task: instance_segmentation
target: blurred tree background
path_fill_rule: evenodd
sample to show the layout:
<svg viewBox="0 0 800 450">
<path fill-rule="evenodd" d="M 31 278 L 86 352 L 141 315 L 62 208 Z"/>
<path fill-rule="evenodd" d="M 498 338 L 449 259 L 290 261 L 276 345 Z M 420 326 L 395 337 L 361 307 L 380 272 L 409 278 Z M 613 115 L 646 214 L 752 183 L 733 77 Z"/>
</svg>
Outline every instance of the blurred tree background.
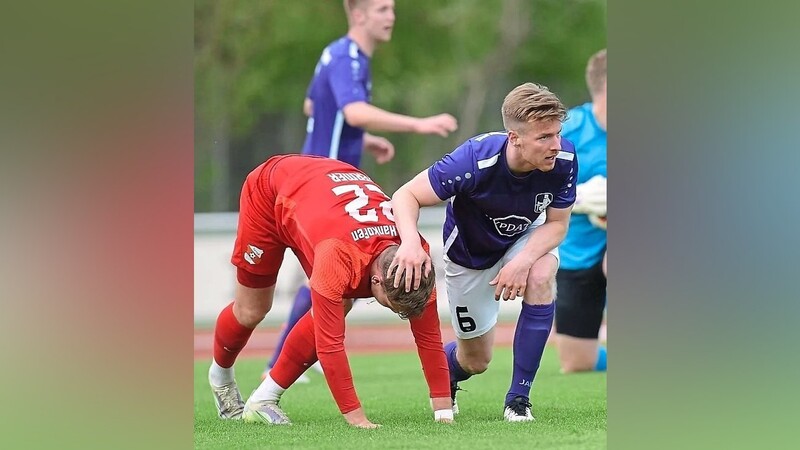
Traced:
<svg viewBox="0 0 800 450">
<path fill-rule="evenodd" d="M 397 133 L 378 133 L 394 143 L 397 155 L 390 163 L 378 166 L 370 155 L 363 155 L 362 168 L 390 194 L 413 176 L 472 135 L 502 129 L 499 109 L 507 91 L 527 80 L 547 85 L 570 107 L 589 100 L 584 81 L 584 67 L 589 56 L 606 45 L 606 0 L 396 0 L 396 21 L 391 42 L 380 45 L 372 57 L 373 105 L 392 111 L 421 117 L 448 111 L 459 120 L 459 130 L 446 138 Z M 302 113 L 302 100 L 323 47 L 346 33 L 347 27 L 341 0 L 195 0 L 195 212 L 238 211 L 238 194 L 246 173 L 273 154 L 300 152 L 305 136 L 306 117 Z"/>
</svg>

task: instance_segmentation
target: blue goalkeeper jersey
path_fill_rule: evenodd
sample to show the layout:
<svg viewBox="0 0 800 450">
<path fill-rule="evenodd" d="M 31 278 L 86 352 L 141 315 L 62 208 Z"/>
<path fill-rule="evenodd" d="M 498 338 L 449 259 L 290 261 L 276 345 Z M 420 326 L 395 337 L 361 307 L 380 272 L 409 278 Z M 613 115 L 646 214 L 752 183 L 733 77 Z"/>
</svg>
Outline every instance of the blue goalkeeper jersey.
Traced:
<svg viewBox="0 0 800 450">
<path fill-rule="evenodd" d="M 303 154 L 316 155 L 341 160 L 359 168 L 362 153 L 364 130 L 347 124 L 342 110 L 347 104 L 360 101 L 371 102 L 371 76 L 369 66 L 370 60 L 349 37 L 345 36 L 326 46 L 315 68 L 315 72 L 307 91 L 307 97 L 313 101 L 313 115 L 308 119 L 306 139 L 302 150 Z"/>
<path fill-rule="evenodd" d="M 494 132 L 483 134 L 470 139 L 435 163 L 428 170 L 428 176 L 434 191 L 441 200 L 449 199 L 443 231 L 444 251 L 450 260 L 466 268 L 481 270 L 491 267 L 501 259 L 507 250 L 531 226 L 537 226 L 544 223 L 546 207 L 567 208 L 575 202 L 575 187 L 574 178 L 578 170 L 578 163 L 572 143 L 564 139 L 553 170 L 546 172 L 535 170 L 523 176 L 515 176 L 508 168 L 506 158 L 507 132 Z"/>
<path fill-rule="evenodd" d="M 573 142 L 575 146 L 575 152 L 581 163 L 581 170 L 578 176 L 578 184 L 583 183 L 597 175 L 607 176 L 607 132 L 599 126 L 592 111 L 592 103 L 587 103 L 570 110 L 562 129 L 562 136 Z M 561 261 L 560 268 L 571 270 L 588 269 L 602 260 L 607 244 L 607 231 L 593 226 L 586 215 L 572 212 L 569 229 L 566 238 L 559 247 Z"/>
</svg>

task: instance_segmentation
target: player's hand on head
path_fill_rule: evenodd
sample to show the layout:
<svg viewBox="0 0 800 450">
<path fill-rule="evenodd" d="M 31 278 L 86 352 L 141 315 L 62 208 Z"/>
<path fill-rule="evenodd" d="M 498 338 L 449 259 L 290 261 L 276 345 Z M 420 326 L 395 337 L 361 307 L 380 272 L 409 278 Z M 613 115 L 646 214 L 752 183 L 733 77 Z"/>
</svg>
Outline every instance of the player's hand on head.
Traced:
<svg viewBox="0 0 800 450">
<path fill-rule="evenodd" d="M 488 283 L 492 286 L 495 286 L 495 300 L 499 301 L 502 296 L 504 301 L 511 300 L 524 295 L 527 284 L 528 277 L 532 264 L 520 254 L 503 267 L 495 278 Z"/>
<path fill-rule="evenodd" d="M 401 243 L 389 267 L 388 275 L 394 277 L 394 287 L 400 287 L 403 275 L 405 274 L 405 292 L 410 292 L 412 288 L 415 290 L 419 288 L 421 282 L 422 276 L 426 277 L 430 275 L 432 265 L 430 256 L 418 242 L 414 243 Z"/>
</svg>

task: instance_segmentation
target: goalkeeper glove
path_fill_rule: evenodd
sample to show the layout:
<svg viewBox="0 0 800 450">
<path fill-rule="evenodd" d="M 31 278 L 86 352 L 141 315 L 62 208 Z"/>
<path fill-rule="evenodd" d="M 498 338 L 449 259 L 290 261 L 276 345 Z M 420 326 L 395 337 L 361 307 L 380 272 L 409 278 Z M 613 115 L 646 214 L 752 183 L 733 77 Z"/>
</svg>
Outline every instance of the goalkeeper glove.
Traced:
<svg viewBox="0 0 800 450">
<path fill-rule="evenodd" d="M 594 215 L 604 217 L 607 213 L 606 193 L 607 189 L 607 178 L 601 175 L 596 175 L 586 182 L 576 186 L 576 200 L 572 211 L 573 213 Z"/>
<path fill-rule="evenodd" d="M 607 230 L 607 217 L 605 216 L 598 216 L 593 214 L 589 214 L 588 218 L 592 225 L 598 228 L 600 228 L 604 230 Z"/>
</svg>

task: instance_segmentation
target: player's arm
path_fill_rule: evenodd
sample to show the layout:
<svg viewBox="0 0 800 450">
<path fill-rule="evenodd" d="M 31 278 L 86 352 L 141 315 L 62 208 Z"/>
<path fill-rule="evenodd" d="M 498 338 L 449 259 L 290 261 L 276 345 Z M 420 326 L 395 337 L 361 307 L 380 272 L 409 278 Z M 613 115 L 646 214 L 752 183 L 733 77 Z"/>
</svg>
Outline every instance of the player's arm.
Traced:
<svg viewBox="0 0 800 450">
<path fill-rule="evenodd" d="M 451 424 L 453 420 L 452 402 L 450 395 L 448 363 L 443 349 L 440 324 L 437 310 L 436 291 L 434 290 L 423 313 L 419 316 L 408 319 L 414 337 L 425 378 L 429 388 L 429 392 L 434 413 L 434 420 Z"/>
<path fill-rule="evenodd" d="M 392 197 L 392 208 L 395 221 L 401 241 L 400 246 L 389 268 L 389 275 L 396 266 L 394 286 L 398 286 L 403 273 L 413 274 L 413 277 L 406 275 L 406 292 L 410 291 L 412 284 L 414 289 L 419 288 L 422 272 L 425 265 L 424 275 L 428 276 L 431 265 L 430 256 L 423 250 L 418 229 L 419 212 L 421 207 L 436 205 L 443 201 L 433 189 L 426 169 L 398 189 Z"/>
<path fill-rule="evenodd" d="M 562 242 L 568 231 L 572 206 L 564 208 L 547 207 L 545 223 L 538 227 L 532 235 L 521 253 L 525 254 L 532 264 L 537 260 L 557 247 Z"/>
<path fill-rule="evenodd" d="M 330 390 L 341 412 L 349 424 L 358 427 L 371 428 L 375 426 L 367 419 L 356 393 L 352 378 L 352 374 L 344 345 L 345 329 L 345 314 L 342 295 L 345 286 L 353 275 L 352 261 L 341 253 L 344 251 L 334 247 L 318 248 L 310 281 L 316 351 Z"/>
<path fill-rule="evenodd" d="M 436 134 L 445 137 L 451 132 L 457 130 L 457 120 L 449 114 L 441 114 L 424 118 L 419 118 L 390 112 L 369 104 L 369 95 L 364 86 L 363 72 L 352 70 L 350 58 L 337 58 L 328 65 L 329 83 L 332 92 L 336 100 L 337 107 L 342 110 L 345 120 L 350 126 L 381 132 L 410 132 L 422 134 Z"/>
<path fill-rule="evenodd" d="M 422 118 L 415 117 L 389 112 L 363 101 L 355 101 L 344 106 L 342 110 L 346 121 L 349 125 L 374 131 L 391 132 L 406 132 L 422 134 L 437 134 L 443 137 L 447 137 L 449 133 L 457 130 L 457 120 L 449 114 L 443 114 Z"/>
<path fill-rule="evenodd" d="M 321 364 L 327 383 L 340 411 L 352 426 L 367 420 L 355 391 L 348 359 L 344 347 L 344 332 L 345 328 L 344 311 L 342 304 L 342 299 L 331 299 L 321 294 L 312 287 L 311 294 L 317 355 Z M 355 419 L 355 423 L 351 420 Z"/>
<path fill-rule="evenodd" d="M 495 278 L 489 284 L 495 287 L 495 299 L 499 300 L 502 296 L 504 300 L 514 299 L 518 291 L 521 295 L 525 291 L 530 270 L 536 262 L 558 246 L 563 240 L 567 233 L 572 205 L 565 208 L 548 207 L 546 211 L 547 216 L 544 224 L 536 228 L 523 249 L 507 264 L 503 267 Z"/>
</svg>

